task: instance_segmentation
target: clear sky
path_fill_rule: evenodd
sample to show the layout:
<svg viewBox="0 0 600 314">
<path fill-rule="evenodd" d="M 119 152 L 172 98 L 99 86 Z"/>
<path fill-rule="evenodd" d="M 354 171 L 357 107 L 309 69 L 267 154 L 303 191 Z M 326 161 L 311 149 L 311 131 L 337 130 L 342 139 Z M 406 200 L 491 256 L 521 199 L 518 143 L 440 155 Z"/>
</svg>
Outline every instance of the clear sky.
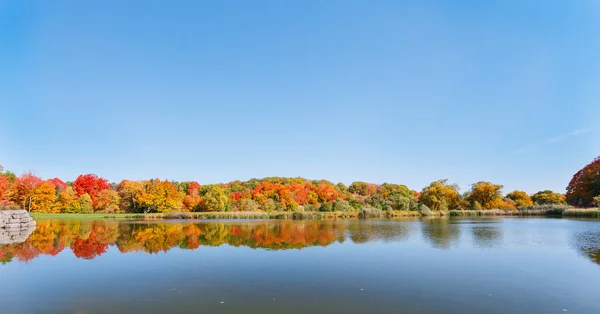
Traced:
<svg viewBox="0 0 600 314">
<path fill-rule="evenodd" d="M 304 0 L 300 1 L 52 1 L 0 0 L 0 163 L 17 174 L 29 170 L 45 178 L 58 176 L 67 182 L 82 173 L 94 173 L 111 180 L 156 178 L 209 183 L 268 176 L 298 176 L 350 183 L 356 181 L 403 183 L 416 190 L 441 177 L 459 184 L 464 192 L 472 182 L 484 180 L 505 185 L 505 193 L 518 188 L 532 193 L 545 188 L 563 192 L 572 175 L 600 153 L 600 2 L 595 0 L 399 1 Z"/>
</svg>

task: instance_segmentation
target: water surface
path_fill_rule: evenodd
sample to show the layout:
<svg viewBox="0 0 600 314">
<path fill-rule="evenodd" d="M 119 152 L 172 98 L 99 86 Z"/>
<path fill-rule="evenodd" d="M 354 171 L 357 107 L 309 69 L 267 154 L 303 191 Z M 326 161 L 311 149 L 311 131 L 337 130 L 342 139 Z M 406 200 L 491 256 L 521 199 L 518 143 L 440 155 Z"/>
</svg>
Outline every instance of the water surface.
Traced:
<svg viewBox="0 0 600 314">
<path fill-rule="evenodd" d="M 3 286 L 0 296 L 0 313 L 347 313 L 564 313 L 600 313 L 600 221 L 535 218 L 496 218 L 467 220 L 439 219 L 408 220 L 266 221 L 217 221 L 203 222 L 177 221 L 157 222 L 39 221 L 37 228 L 24 243 L 0 245 L 0 282 Z"/>
</svg>

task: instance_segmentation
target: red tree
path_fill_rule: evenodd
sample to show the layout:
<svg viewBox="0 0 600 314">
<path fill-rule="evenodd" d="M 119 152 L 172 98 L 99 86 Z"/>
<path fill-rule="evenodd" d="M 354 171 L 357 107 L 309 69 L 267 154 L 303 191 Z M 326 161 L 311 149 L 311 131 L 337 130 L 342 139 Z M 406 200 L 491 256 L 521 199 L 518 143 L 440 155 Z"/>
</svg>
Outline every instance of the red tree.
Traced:
<svg viewBox="0 0 600 314">
<path fill-rule="evenodd" d="M 575 174 L 567 187 L 566 200 L 570 205 L 586 207 L 593 206 L 593 197 L 600 195 L 600 156 Z"/>
<path fill-rule="evenodd" d="M 96 208 L 96 200 L 97 196 L 100 191 L 110 189 L 110 185 L 107 180 L 98 176 L 94 174 L 88 174 L 84 175 L 80 175 L 73 184 L 73 188 L 79 196 L 85 194 L 89 194 L 91 198 L 93 203 L 93 207 Z"/>
<path fill-rule="evenodd" d="M 53 178 L 46 181 L 52 183 L 59 192 L 62 191 L 66 190 L 67 186 L 65 182 L 58 178 Z"/>
</svg>

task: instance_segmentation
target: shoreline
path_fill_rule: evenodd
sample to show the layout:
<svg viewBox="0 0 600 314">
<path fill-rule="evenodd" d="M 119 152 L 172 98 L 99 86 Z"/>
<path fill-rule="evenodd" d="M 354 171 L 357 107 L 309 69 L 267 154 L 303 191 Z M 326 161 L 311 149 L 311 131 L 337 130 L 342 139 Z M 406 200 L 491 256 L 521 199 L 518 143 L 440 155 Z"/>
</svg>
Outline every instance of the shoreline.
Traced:
<svg viewBox="0 0 600 314">
<path fill-rule="evenodd" d="M 561 211 L 540 209 L 516 210 L 468 210 L 432 211 L 426 214 L 416 211 L 391 211 L 372 214 L 360 212 L 181 212 L 165 214 L 161 213 L 92 213 L 88 214 L 64 213 L 30 213 L 34 219 L 66 219 L 89 220 L 206 220 L 230 219 L 293 220 L 322 220 L 380 218 L 384 219 L 403 218 L 418 218 L 441 217 L 463 218 L 484 217 L 539 217 L 592 218 L 600 219 L 600 208 L 581 209 L 573 208 Z"/>
</svg>

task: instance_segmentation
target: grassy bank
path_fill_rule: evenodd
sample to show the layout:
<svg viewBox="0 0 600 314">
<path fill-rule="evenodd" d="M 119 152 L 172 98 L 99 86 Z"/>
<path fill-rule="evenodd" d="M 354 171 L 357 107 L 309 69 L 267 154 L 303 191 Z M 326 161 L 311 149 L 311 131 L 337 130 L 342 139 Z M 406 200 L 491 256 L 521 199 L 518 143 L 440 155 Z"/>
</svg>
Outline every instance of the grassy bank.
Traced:
<svg viewBox="0 0 600 314">
<path fill-rule="evenodd" d="M 586 209 L 582 208 L 578 208 L 562 205 L 546 205 L 544 206 L 534 206 L 522 208 L 515 210 L 504 210 L 500 209 L 486 210 L 453 210 L 449 212 L 450 216 L 457 217 L 493 216 L 541 216 L 564 217 L 595 218 L 600 218 L 600 209 L 596 208 L 592 208 Z"/>
<path fill-rule="evenodd" d="M 452 210 L 447 212 L 437 211 L 430 211 L 423 213 L 416 211 L 383 211 L 375 209 L 364 209 L 358 212 L 186 212 L 165 214 L 159 213 L 140 214 L 124 213 L 111 214 L 105 213 L 81 214 L 70 214 L 60 213 L 54 214 L 30 213 L 36 219 L 66 219 L 89 220 L 151 220 L 174 219 L 198 219 L 202 220 L 217 219 L 294 219 L 298 220 L 309 219 L 347 219 L 370 218 L 401 218 L 410 217 L 417 218 L 425 216 L 435 217 L 440 216 L 463 217 L 498 216 L 513 216 L 517 217 L 536 216 L 570 217 L 585 218 L 600 218 L 600 209 L 596 208 L 590 209 L 583 209 L 564 206 L 538 206 L 513 210 L 503 210 L 499 209 L 487 210 Z"/>
</svg>

